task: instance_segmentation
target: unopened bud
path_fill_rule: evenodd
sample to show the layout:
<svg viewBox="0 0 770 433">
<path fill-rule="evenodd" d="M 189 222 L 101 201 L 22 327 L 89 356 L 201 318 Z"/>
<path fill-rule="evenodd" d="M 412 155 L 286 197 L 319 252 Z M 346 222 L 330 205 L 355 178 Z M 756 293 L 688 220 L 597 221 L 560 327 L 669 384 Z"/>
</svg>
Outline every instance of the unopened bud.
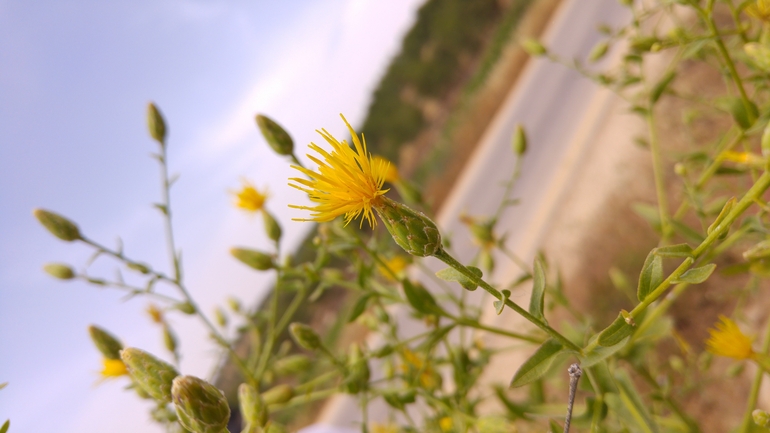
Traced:
<svg viewBox="0 0 770 433">
<path fill-rule="evenodd" d="M 156 358 L 150 354 L 139 349 L 133 348 L 126 348 L 121 351 L 120 355 L 127 368 L 130 375 L 134 380 L 137 385 L 155 399 L 161 402 L 167 402 L 171 401 L 171 389 L 173 379 L 179 375 L 175 368 L 169 364 Z"/>
<path fill-rule="evenodd" d="M 770 415 L 768 412 L 758 409 L 757 409 L 752 412 L 752 417 L 755 423 L 756 424 L 761 427 L 770 427 Z"/>
<path fill-rule="evenodd" d="M 291 136 L 281 126 L 271 119 L 263 115 L 256 115 L 256 122 L 262 134 L 268 143 L 275 152 L 281 155 L 292 155 L 294 145 Z"/>
<path fill-rule="evenodd" d="M 396 243 L 408 253 L 413 255 L 422 257 L 435 255 L 442 248 L 440 232 L 434 222 L 422 213 L 413 210 L 402 204 L 381 196 L 382 204 L 376 208 L 377 212 Z"/>
<path fill-rule="evenodd" d="M 521 42 L 522 48 L 529 54 L 536 57 L 541 56 L 547 53 L 546 48 L 538 41 L 532 38 L 527 38 Z"/>
<path fill-rule="evenodd" d="M 271 213 L 264 209 L 262 211 L 263 220 L 265 231 L 269 238 L 273 241 L 277 243 L 280 239 L 282 235 L 282 231 L 281 227 Z"/>
<path fill-rule="evenodd" d="M 174 306 L 176 309 L 186 314 L 190 315 L 195 314 L 196 310 L 194 306 L 194 305 L 189 302 L 182 302 L 184 303 L 179 303 Z"/>
<path fill-rule="evenodd" d="M 267 405 L 257 391 L 252 385 L 243 382 L 238 389 L 238 395 L 241 413 L 244 420 L 248 426 L 264 427 L 268 420 L 268 414 Z"/>
<path fill-rule="evenodd" d="M 50 263 L 43 266 L 44 271 L 54 278 L 65 280 L 73 279 L 75 277 L 75 273 L 72 268 L 68 265 L 59 263 Z"/>
<path fill-rule="evenodd" d="M 108 332 L 92 324 L 88 329 L 91 338 L 97 348 L 104 357 L 108 359 L 119 360 L 121 356 L 120 352 L 123 348 L 123 346 L 117 338 Z"/>
<path fill-rule="evenodd" d="M 176 350 L 178 345 L 176 336 L 169 326 L 164 324 L 163 329 L 163 339 L 165 348 L 171 353 L 176 354 Z"/>
<path fill-rule="evenodd" d="M 232 248 L 230 251 L 231 255 L 251 268 L 262 271 L 274 268 L 273 258 L 269 254 L 254 250 L 242 248 Z"/>
<path fill-rule="evenodd" d="M 344 390 L 351 394 L 356 394 L 365 389 L 368 384 L 370 376 L 370 372 L 367 361 L 362 354 L 359 346 L 355 343 L 351 345 L 348 357 L 347 372 L 342 385 Z"/>
<path fill-rule="evenodd" d="M 82 239 L 79 229 L 75 223 L 64 217 L 49 211 L 42 209 L 35 209 L 33 213 L 40 223 L 51 233 L 58 238 L 67 241 L 72 241 Z"/>
<path fill-rule="evenodd" d="M 294 392 L 293 388 L 289 385 L 285 384 L 281 384 L 274 387 L 262 393 L 261 397 L 265 404 L 269 405 L 286 403 L 294 397 Z"/>
<path fill-rule="evenodd" d="M 225 430 L 230 417 L 230 409 L 223 392 L 214 386 L 203 380 L 192 376 L 179 376 L 173 380 L 173 385 L 172 389 L 173 401 L 179 421 L 182 426 L 193 433 L 221 433 Z"/>
<path fill-rule="evenodd" d="M 137 271 L 143 274 L 149 274 L 151 270 L 149 266 L 145 264 L 141 263 L 127 263 L 127 265 L 126 265 L 129 269 Z"/>
<path fill-rule="evenodd" d="M 527 147 L 527 138 L 525 130 L 521 124 L 517 124 L 514 133 L 512 137 L 512 146 L 515 153 L 520 156 L 526 153 Z"/>
<path fill-rule="evenodd" d="M 290 326 L 290 332 L 293 338 L 298 345 L 306 349 L 311 351 L 319 349 L 321 346 L 321 341 L 319 336 L 313 329 L 306 325 L 294 322 Z"/>
<path fill-rule="evenodd" d="M 290 375 L 299 373 L 308 370 L 311 364 L 310 360 L 307 356 L 299 354 L 291 355 L 276 361 L 273 365 L 273 371 L 279 375 Z"/>
<path fill-rule="evenodd" d="M 148 104 L 147 113 L 147 121 L 148 129 L 152 138 L 162 145 L 165 145 L 166 129 L 166 125 L 163 117 L 156 105 L 152 102 Z"/>
</svg>

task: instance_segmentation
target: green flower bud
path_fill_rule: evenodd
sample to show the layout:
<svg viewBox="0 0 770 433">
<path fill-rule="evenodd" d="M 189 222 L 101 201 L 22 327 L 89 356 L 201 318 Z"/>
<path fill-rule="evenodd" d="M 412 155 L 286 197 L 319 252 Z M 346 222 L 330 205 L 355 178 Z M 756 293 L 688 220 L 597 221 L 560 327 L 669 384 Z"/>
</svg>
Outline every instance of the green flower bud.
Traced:
<svg viewBox="0 0 770 433">
<path fill-rule="evenodd" d="M 97 348 L 105 358 L 117 360 L 122 358 L 120 353 L 123 348 L 122 343 L 114 336 L 108 332 L 92 324 L 88 329 L 91 338 Z"/>
<path fill-rule="evenodd" d="M 311 363 L 310 359 L 306 355 L 296 354 L 277 360 L 273 365 L 273 371 L 279 375 L 290 375 L 299 373 L 305 371 L 310 367 Z"/>
<path fill-rule="evenodd" d="M 410 254 L 422 257 L 435 255 L 442 248 L 440 232 L 433 221 L 420 212 L 415 211 L 402 204 L 381 196 L 382 205 L 375 207 L 381 219 L 397 244 Z"/>
<path fill-rule="evenodd" d="M 262 134 L 268 143 L 275 152 L 281 155 L 292 155 L 294 143 L 290 135 L 281 126 L 271 119 L 263 115 L 256 115 L 256 122 Z"/>
<path fill-rule="evenodd" d="M 195 314 L 196 310 L 194 306 L 189 302 L 182 302 L 184 303 L 179 303 L 174 306 L 174 308 L 186 314 L 190 315 Z"/>
<path fill-rule="evenodd" d="M 290 326 L 290 332 L 292 337 L 299 346 L 311 351 L 319 349 L 322 344 L 319 336 L 313 329 L 306 325 L 294 322 Z"/>
<path fill-rule="evenodd" d="M 150 134 L 159 144 L 163 145 L 165 144 L 166 130 L 166 125 L 163 117 L 156 105 L 152 102 L 148 104 L 147 113 L 147 123 Z"/>
<path fill-rule="evenodd" d="M 271 213 L 264 209 L 262 211 L 263 220 L 265 231 L 269 238 L 273 241 L 277 243 L 280 239 L 282 235 L 282 231 L 281 227 Z"/>
<path fill-rule="evenodd" d="M 269 254 L 254 250 L 242 248 L 232 248 L 230 251 L 231 255 L 240 261 L 253 269 L 262 271 L 274 268 L 273 258 Z"/>
<path fill-rule="evenodd" d="M 143 274 L 149 274 L 151 270 L 149 266 L 145 264 L 139 263 L 127 263 L 127 267 L 132 270 L 137 271 Z"/>
<path fill-rule="evenodd" d="M 294 397 L 294 392 L 293 388 L 289 385 L 285 384 L 281 384 L 274 387 L 262 393 L 261 397 L 265 404 L 269 405 L 286 403 Z"/>
<path fill-rule="evenodd" d="M 538 41 L 532 38 L 527 38 L 521 42 L 521 46 L 526 52 L 532 56 L 538 57 L 543 55 L 547 53 L 546 48 Z"/>
<path fill-rule="evenodd" d="M 139 349 L 133 348 L 127 348 L 120 351 L 120 355 L 127 368 L 130 375 L 134 380 L 136 384 L 156 400 L 162 402 L 167 402 L 171 401 L 172 393 L 171 391 L 173 379 L 179 375 L 175 368 L 169 364 L 156 358 L 150 354 Z"/>
<path fill-rule="evenodd" d="M 343 389 L 350 394 L 356 394 L 365 389 L 368 384 L 370 376 L 370 372 L 367 360 L 364 358 L 358 345 L 354 343 L 351 346 L 349 352 L 346 375 L 342 385 Z"/>
<path fill-rule="evenodd" d="M 51 276 L 59 279 L 66 280 L 75 278 L 75 273 L 72 268 L 68 265 L 59 263 L 51 263 L 44 265 L 43 270 Z"/>
<path fill-rule="evenodd" d="M 752 417 L 755 423 L 756 424 L 761 427 L 770 427 L 770 415 L 768 412 L 758 409 L 757 409 L 752 412 Z"/>
<path fill-rule="evenodd" d="M 230 417 L 230 409 L 223 392 L 214 386 L 203 380 L 192 376 L 179 376 L 174 379 L 171 391 L 179 422 L 183 427 L 194 433 L 224 433 Z"/>
<path fill-rule="evenodd" d="M 33 213 L 40 223 L 51 233 L 58 238 L 67 241 L 72 241 L 82 239 L 79 229 L 75 223 L 64 217 L 49 211 L 41 209 L 35 209 Z"/>
<path fill-rule="evenodd" d="M 608 42 L 604 41 L 594 46 L 594 47 L 589 54 L 589 61 L 595 62 L 599 60 L 605 56 L 608 50 Z"/>
<path fill-rule="evenodd" d="M 521 124 L 517 124 L 516 129 L 513 135 L 512 140 L 512 146 L 514 151 L 516 155 L 520 156 L 525 154 L 527 149 L 527 138 L 525 130 Z"/>
<path fill-rule="evenodd" d="M 171 353 L 175 354 L 178 345 L 176 336 L 170 328 L 164 323 L 163 330 L 163 339 L 165 348 Z"/>
<path fill-rule="evenodd" d="M 242 383 L 238 389 L 238 395 L 240 406 L 241 414 L 247 426 L 247 430 L 251 427 L 264 427 L 267 423 L 269 415 L 267 405 L 254 387 L 246 383 Z"/>
</svg>

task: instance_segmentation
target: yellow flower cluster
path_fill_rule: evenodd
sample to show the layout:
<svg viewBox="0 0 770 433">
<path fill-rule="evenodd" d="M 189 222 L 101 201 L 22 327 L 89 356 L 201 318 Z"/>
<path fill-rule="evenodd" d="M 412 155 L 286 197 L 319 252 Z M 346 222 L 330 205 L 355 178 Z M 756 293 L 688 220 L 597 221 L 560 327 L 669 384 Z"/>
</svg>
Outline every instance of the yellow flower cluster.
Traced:
<svg viewBox="0 0 770 433">
<path fill-rule="evenodd" d="M 716 323 L 714 329 L 709 329 L 710 337 L 706 342 L 708 351 L 717 355 L 742 360 L 752 358 L 754 354 L 752 347 L 752 339 L 745 335 L 733 321 L 725 316 L 719 315 L 720 322 Z"/>
<path fill-rule="evenodd" d="M 755 2 L 750 4 L 746 6 L 745 11 L 751 16 L 765 22 L 770 22 L 770 0 L 756 0 Z"/>
</svg>

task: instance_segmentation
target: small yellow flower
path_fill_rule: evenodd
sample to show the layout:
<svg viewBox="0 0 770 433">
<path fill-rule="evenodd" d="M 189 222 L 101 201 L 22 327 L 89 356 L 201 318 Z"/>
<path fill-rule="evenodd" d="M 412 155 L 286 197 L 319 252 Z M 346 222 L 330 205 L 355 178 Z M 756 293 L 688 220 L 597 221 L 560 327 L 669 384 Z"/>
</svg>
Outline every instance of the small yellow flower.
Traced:
<svg viewBox="0 0 770 433">
<path fill-rule="evenodd" d="M 391 423 L 387 424 L 376 423 L 372 423 L 371 428 L 372 433 L 398 433 L 399 429 L 396 425 Z"/>
<path fill-rule="evenodd" d="M 451 431 L 453 426 L 453 422 L 451 417 L 446 416 L 439 419 L 439 426 L 442 432 L 447 432 Z"/>
<path fill-rule="evenodd" d="M 396 255 L 391 258 L 384 260 L 384 266 L 378 266 L 378 271 L 387 279 L 392 281 L 396 281 L 394 276 L 401 276 L 406 267 L 410 264 L 405 257 L 401 255 Z"/>
<path fill-rule="evenodd" d="M 128 374 L 126 367 L 122 360 L 118 359 L 113 359 L 103 358 L 103 369 L 100 373 L 103 379 L 107 379 L 119 377 Z"/>
<path fill-rule="evenodd" d="M 397 183 L 400 179 L 400 174 L 396 165 L 387 159 L 380 156 L 376 155 L 372 158 L 373 164 L 387 164 L 388 168 L 384 174 L 384 178 L 385 182 L 392 183 Z"/>
<path fill-rule="evenodd" d="M 262 210 L 267 197 L 267 192 L 263 193 L 259 191 L 249 182 L 244 180 L 243 183 L 243 187 L 240 191 L 235 193 L 236 199 L 235 205 L 240 208 L 244 209 L 248 211 L 255 212 Z"/>
<path fill-rule="evenodd" d="M 345 118 L 341 116 L 352 136 L 354 147 L 352 148 L 344 141 L 340 142 L 324 129 L 318 131 L 331 147 L 332 151 L 328 152 L 312 142 L 308 147 L 323 158 L 323 160 L 310 154 L 306 155 L 319 166 L 316 171 L 297 166 L 291 166 L 306 175 L 310 179 L 290 178 L 290 186 L 307 193 L 311 201 L 317 204 L 313 207 L 293 205 L 289 207 L 311 211 L 311 217 L 307 219 L 293 219 L 299 221 L 312 221 L 323 222 L 330 221 L 343 214 L 346 224 L 361 215 L 361 226 L 366 219 L 372 227 L 377 226 L 373 209 L 382 205 L 382 195 L 389 190 L 382 188 L 389 165 L 386 161 L 381 160 L 375 161 L 368 152 L 364 136 L 360 139 Z"/>
<path fill-rule="evenodd" d="M 745 11 L 751 16 L 758 19 L 766 22 L 770 22 L 770 0 L 756 0 L 755 2 L 746 6 Z"/>
<path fill-rule="evenodd" d="M 415 353 L 408 349 L 404 349 L 403 352 L 405 363 L 401 365 L 401 370 L 405 373 L 419 373 L 420 384 L 427 389 L 434 389 L 441 385 L 440 381 L 441 379 L 439 375 L 435 372 L 430 364 L 426 362 L 423 356 Z"/>
<path fill-rule="evenodd" d="M 706 342 L 708 351 L 717 355 L 742 360 L 751 358 L 755 355 L 752 349 L 752 339 L 742 333 L 739 327 L 730 319 L 720 314 L 720 322 L 715 324 L 715 329 L 709 329 L 710 337 Z"/>
<path fill-rule="evenodd" d="M 153 322 L 159 324 L 163 322 L 163 314 L 161 310 L 155 305 L 151 304 L 147 307 L 146 311 L 150 317 Z"/>
</svg>

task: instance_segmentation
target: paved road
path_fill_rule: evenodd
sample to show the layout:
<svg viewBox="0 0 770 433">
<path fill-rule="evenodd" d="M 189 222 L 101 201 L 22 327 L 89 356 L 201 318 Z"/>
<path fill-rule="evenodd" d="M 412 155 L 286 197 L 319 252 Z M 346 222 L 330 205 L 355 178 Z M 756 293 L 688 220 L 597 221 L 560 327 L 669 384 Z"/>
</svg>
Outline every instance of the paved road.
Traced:
<svg viewBox="0 0 770 433">
<path fill-rule="evenodd" d="M 545 59 L 535 59 L 527 65 L 517 85 L 508 96 L 460 177 L 454 190 L 445 203 L 437 221 L 443 233 L 452 233 L 452 254 L 462 261 L 470 261 L 476 250 L 459 218 L 464 211 L 473 215 L 492 215 L 500 201 L 503 190 L 499 185 L 508 178 L 515 165 L 515 157 L 511 148 L 511 137 L 518 122 L 525 126 L 529 140 L 529 148 L 524 160 L 520 178 L 514 189 L 513 196 L 521 200 L 521 204 L 506 211 L 499 224 L 499 231 L 508 233 L 508 246 L 529 263 L 533 259 L 551 216 L 558 212 L 560 197 L 569 193 L 569 179 L 579 161 L 580 153 L 595 132 L 603 125 L 602 121 L 611 100 L 609 94 L 576 72 Z M 616 27 L 627 24 L 631 13 L 615 0 L 564 0 L 551 22 L 542 41 L 560 57 L 585 59 L 590 51 L 604 37 L 596 29 L 600 23 Z M 343 395 L 326 407 L 319 423 L 339 426 L 327 432 L 346 432 L 360 421 L 360 411 L 355 399 Z M 520 271 L 512 266 L 500 269 L 492 276 L 491 281 L 512 281 Z M 424 262 L 431 269 L 438 270 L 446 266 L 434 259 L 429 259 Z M 386 410 L 377 408 L 379 401 L 371 407 L 370 418 L 375 419 Z M 527 306 L 528 299 L 518 298 L 516 302 Z M 493 312 L 487 317 L 491 321 L 500 320 Z M 484 296 L 483 290 L 477 290 L 472 296 Z M 605 63 L 610 62 L 615 54 L 611 52 Z M 416 323 L 411 332 L 420 332 Z M 431 281 L 425 280 L 426 286 L 432 286 Z M 506 326 L 511 327 L 510 315 Z"/>
</svg>

